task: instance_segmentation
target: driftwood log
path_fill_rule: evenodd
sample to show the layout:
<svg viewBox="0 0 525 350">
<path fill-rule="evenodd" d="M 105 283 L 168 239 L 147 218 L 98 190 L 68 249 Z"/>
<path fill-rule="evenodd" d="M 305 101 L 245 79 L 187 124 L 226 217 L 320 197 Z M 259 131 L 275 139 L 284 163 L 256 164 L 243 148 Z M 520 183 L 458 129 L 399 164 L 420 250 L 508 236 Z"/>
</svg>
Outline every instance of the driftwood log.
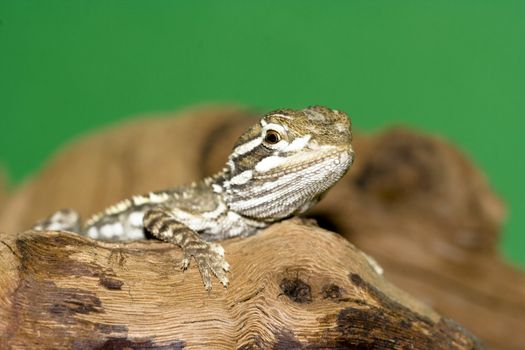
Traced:
<svg viewBox="0 0 525 350">
<path fill-rule="evenodd" d="M 67 346 L 108 348 L 191 345 L 198 341 L 213 341 L 225 336 L 224 348 L 245 345 L 249 347 L 311 347 L 403 348 L 411 344 L 417 348 L 479 348 L 477 341 L 461 328 L 390 286 L 372 271 L 352 246 L 324 230 L 294 222 L 274 226 L 262 234 L 248 239 L 224 242 L 233 269 L 232 286 L 226 290 L 217 287 L 208 295 L 204 295 L 195 269 L 183 273 L 173 268 L 179 251 L 156 241 L 118 245 L 98 243 L 74 235 L 23 233 L 33 222 L 62 207 L 76 207 L 84 217 L 129 195 L 189 182 L 220 169 L 235 137 L 252 122 L 249 112 L 235 108 L 216 107 L 185 112 L 185 119 L 160 118 L 130 123 L 80 140 L 56 156 L 53 162 L 11 195 L 0 216 L 2 266 L 6 274 L 0 279 L 0 330 L 5 345 L 36 344 L 39 335 L 47 334 L 50 341 Z M 311 214 L 324 227 L 339 233 L 376 258 L 385 270 L 386 277 L 444 314 L 461 322 L 493 349 L 520 349 L 525 340 L 525 276 L 499 259 L 495 246 L 504 212 L 501 202 L 493 195 L 481 174 L 462 155 L 442 140 L 398 129 L 375 136 L 356 135 L 357 164 Z M 68 344 L 84 331 L 93 333 Z M 232 313 L 239 301 L 246 309 Z M 309 317 L 322 315 L 314 325 Z M 356 317 L 365 317 L 367 322 L 358 323 Z M 195 322 L 188 321 L 187 315 L 195 316 Z"/>
<path fill-rule="evenodd" d="M 342 237 L 322 229 L 290 222 L 274 225 L 263 233 L 246 239 L 235 239 L 224 242 L 228 260 L 232 263 L 231 286 L 226 289 L 218 285 L 209 293 L 205 291 L 196 267 L 183 273 L 177 268 L 182 255 L 179 250 L 169 245 L 153 241 L 143 243 L 121 244 L 100 243 L 72 234 L 51 232 L 43 233 L 28 232 L 11 241 L 4 240 L 1 249 L 3 266 L 11 272 L 0 279 L 2 291 L 0 324 L 5 348 L 88 349 L 158 348 L 163 349 L 201 348 L 218 349 L 269 349 L 328 348 L 391 349 L 480 349 L 478 342 L 454 322 L 441 317 L 425 306 L 394 287 L 374 272 L 363 255 Z"/>
</svg>

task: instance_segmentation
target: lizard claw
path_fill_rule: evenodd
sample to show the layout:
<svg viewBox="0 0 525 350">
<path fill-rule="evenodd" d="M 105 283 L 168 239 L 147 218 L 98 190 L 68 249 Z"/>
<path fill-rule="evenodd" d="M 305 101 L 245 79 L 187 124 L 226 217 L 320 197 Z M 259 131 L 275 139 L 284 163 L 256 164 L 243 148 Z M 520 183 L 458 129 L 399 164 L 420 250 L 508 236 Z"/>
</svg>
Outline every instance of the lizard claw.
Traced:
<svg viewBox="0 0 525 350">
<path fill-rule="evenodd" d="M 184 257 L 181 262 L 181 268 L 182 270 L 186 270 L 189 266 L 191 257 L 191 255 L 189 255 L 185 254 Z"/>
<path fill-rule="evenodd" d="M 224 258 L 224 249 L 218 244 L 206 242 L 199 242 L 202 244 L 192 247 L 187 247 L 184 251 L 184 257 L 180 266 L 184 269 L 188 267 L 192 256 L 194 257 L 201 275 L 206 290 L 210 291 L 212 287 L 211 278 L 211 274 L 215 275 L 224 286 L 227 287 L 229 282 L 227 275 L 230 267 Z"/>
</svg>

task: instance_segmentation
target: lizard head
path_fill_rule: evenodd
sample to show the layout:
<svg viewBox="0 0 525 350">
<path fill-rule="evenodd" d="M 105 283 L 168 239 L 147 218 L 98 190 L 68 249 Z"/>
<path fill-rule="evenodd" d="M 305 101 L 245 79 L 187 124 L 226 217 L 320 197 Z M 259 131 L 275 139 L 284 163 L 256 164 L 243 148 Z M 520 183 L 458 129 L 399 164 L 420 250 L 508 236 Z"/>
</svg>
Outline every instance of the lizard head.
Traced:
<svg viewBox="0 0 525 350">
<path fill-rule="evenodd" d="M 345 174 L 352 164 L 354 157 L 352 146 L 351 125 L 348 116 L 343 112 L 319 106 L 313 106 L 301 110 L 283 109 L 271 112 L 263 116 L 258 123 L 245 132 L 237 141 L 227 163 L 224 180 L 221 187 L 224 192 L 227 204 L 231 210 L 247 217 L 270 222 L 303 212 L 317 202 L 322 194 L 331 187 Z"/>
</svg>

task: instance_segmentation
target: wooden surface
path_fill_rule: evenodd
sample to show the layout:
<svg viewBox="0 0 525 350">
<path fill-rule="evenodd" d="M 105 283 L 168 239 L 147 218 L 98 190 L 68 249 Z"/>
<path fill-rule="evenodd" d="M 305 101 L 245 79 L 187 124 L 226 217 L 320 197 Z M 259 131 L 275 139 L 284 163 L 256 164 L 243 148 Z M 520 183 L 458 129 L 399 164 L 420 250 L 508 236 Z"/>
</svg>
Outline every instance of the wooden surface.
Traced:
<svg viewBox="0 0 525 350">
<path fill-rule="evenodd" d="M 223 243 L 232 267 L 230 288 L 225 289 L 217 283 L 209 294 L 204 290 L 198 271 L 194 266 L 184 273 L 178 267 L 183 254 L 174 246 L 154 241 L 128 244 L 101 243 L 72 234 L 51 232 L 28 232 L 13 239 L 4 239 L 0 248 L 2 267 L 18 272 L 1 276 L 0 321 L 3 348 L 91 349 L 96 348 L 150 348 L 285 349 L 306 347 L 396 349 L 480 349 L 481 345 L 453 321 L 441 317 L 425 306 L 388 283 L 371 269 L 363 255 L 342 237 L 316 227 L 307 226 L 296 220 L 274 225 L 261 234 L 245 239 L 233 239 Z"/>
<path fill-rule="evenodd" d="M 479 337 L 492 349 L 520 349 L 525 340 L 525 276 L 502 261 L 495 248 L 504 215 L 504 207 L 491 191 L 481 173 L 453 147 L 440 139 L 398 129 L 373 136 L 355 135 L 357 162 L 352 170 L 326 197 L 311 214 L 322 226 L 343 235 L 360 248 L 376 258 L 385 270 L 386 278 L 432 306 L 439 312 L 456 320 Z M 0 230 L 14 253 L 4 244 L 2 253 L 18 259 L 22 256 L 15 243 L 18 233 L 24 231 L 35 221 L 62 207 L 74 207 L 86 216 L 129 195 L 189 182 L 209 174 L 222 166 L 235 138 L 252 122 L 249 117 L 252 113 L 232 107 L 215 107 L 182 112 L 187 118 L 160 118 L 130 123 L 83 138 L 58 154 L 40 174 L 24 184 L 11 195 L 0 217 Z M 17 289 L 11 283 L 19 278 L 21 264 L 12 259 L 5 265 L 6 277 L 2 279 L 0 302 L 12 313 L 12 296 Z M 310 259 L 318 242 L 309 242 L 310 252 L 289 267 L 312 290 L 323 290 L 323 284 L 311 283 L 301 259 Z M 273 333 L 265 338 L 266 344 L 279 344 L 278 339 L 305 344 L 305 338 L 292 327 L 288 333 Z M 284 237 L 272 253 L 291 252 L 303 239 L 287 243 L 287 229 L 275 236 Z M 343 280 L 337 285 L 350 294 L 358 289 L 358 278 L 349 279 L 346 272 L 343 288 Z M 166 263 L 164 275 L 169 281 L 178 281 L 171 265 Z M 369 335 L 382 319 L 370 317 L 371 325 L 361 324 Z M 368 282 L 367 291 L 378 287 L 376 281 L 359 274 L 360 279 Z M 164 259 L 174 260 L 179 251 L 174 247 Z M 434 326 L 445 323 L 457 330 L 450 322 L 431 318 Z M 160 250 L 161 243 L 135 243 Z M 196 272 L 191 270 L 178 277 L 188 279 Z M 400 348 L 391 343 L 375 343 L 387 348 Z M 92 244 L 77 238 L 78 248 Z M 163 340 L 150 338 L 151 344 L 168 344 Z M 327 295 L 340 295 L 335 288 L 327 290 Z M 108 286 L 119 285 L 110 275 Z M 293 282 L 288 289 L 301 291 L 309 288 L 295 288 Z M 254 266 L 248 256 L 244 268 Z M 211 293 L 228 292 L 216 287 Z M 166 282 L 172 290 L 180 285 Z M 324 274 L 335 266 L 326 265 Z M 104 247 L 106 255 L 116 256 Z M 342 248 L 334 244 L 330 249 L 350 249 Z M 221 322 L 217 320 L 216 329 L 221 329 Z M 14 320 L 24 319 L 18 313 Z M 207 306 L 199 294 L 201 305 Z M 99 290 L 108 289 L 98 284 Z M 378 288 L 380 293 L 391 293 Z M 104 312 L 97 316 L 108 317 Z"/>
</svg>

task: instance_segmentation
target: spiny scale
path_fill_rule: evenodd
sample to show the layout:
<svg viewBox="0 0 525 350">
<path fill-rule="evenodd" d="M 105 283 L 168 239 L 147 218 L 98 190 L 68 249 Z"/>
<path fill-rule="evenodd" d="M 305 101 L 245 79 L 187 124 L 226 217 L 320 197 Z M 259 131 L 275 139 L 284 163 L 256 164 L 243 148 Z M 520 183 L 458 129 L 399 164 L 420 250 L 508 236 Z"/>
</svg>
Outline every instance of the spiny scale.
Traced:
<svg viewBox="0 0 525 350">
<path fill-rule="evenodd" d="M 34 226 L 34 230 L 71 230 L 95 239 L 116 240 L 145 239 L 145 230 L 158 239 L 179 245 L 183 250 L 184 256 L 181 266 L 187 269 L 191 256 L 195 258 L 206 289 L 211 289 L 211 274 L 215 275 L 225 287 L 228 283 L 227 273 L 229 266 L 225 260 L 223 247 L 211 241 L 240 236 L 250 236 L 273 222 L 304 212 L 317 202 L 322 194 L 337 182 L 349 170 L 354 158 L 350 121 L 345 113 L 320 106 L 313 106 L 301 110 L 283 109 L 268 113 L 238 139 L 222 171 L 215 175 L 198 182 L 168 190 L 139 195 L 121 201 L 94 215 L 81 226 L 77 212 L 68 209 L 57 212 Z"/>
</svg>

